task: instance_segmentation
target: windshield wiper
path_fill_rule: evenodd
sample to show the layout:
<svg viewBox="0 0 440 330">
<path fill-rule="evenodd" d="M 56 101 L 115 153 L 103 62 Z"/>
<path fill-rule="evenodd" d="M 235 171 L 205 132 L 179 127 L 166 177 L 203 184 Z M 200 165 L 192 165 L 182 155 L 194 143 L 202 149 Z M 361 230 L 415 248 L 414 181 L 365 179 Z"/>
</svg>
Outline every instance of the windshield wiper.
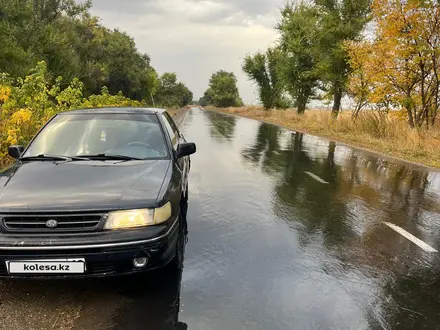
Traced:
<svg viewBox="0 0 440 330">
<path fill-rule="evenodd" d="M 21 157 L 18 159 L 23 160 L 56 160 L 63 161 L 82 160 L 88 160 L 85 158 L 75 156 L 69 157 L 71 156 L 54 155 L 46 154 L 42 154 L 35 156 Z"/>
<path fill-rule="evenodd" d="M 74 157 L 77 157 L 89 159 L 106 160 L 143 160 L 142 158 L 138 158 L 129 156 L 115 154 L 111 154 L 101 153 L 103 154 L 89 155 L 79 155 Z"/>
</svg>

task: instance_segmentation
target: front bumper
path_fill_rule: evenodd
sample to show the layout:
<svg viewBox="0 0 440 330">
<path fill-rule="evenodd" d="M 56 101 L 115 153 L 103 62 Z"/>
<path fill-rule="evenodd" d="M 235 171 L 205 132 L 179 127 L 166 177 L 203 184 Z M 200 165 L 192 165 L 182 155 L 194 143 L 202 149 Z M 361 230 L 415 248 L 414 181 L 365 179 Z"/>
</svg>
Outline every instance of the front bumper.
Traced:
<svg viewBox="0 0 440 330">
<path fill-rule="evenodd" d="M 75 238 L 71 237 L 63 239 L 59 238 L 41 240 L 22 238 L 20 242 L 17 238 L 6 245 L 2 238 L 0 245 L 0 277 L 15 278 L 69 278 L 102 277 L 131 274 L 148 271 L 166 266 L 175 256 L 176 246 L 179 233 L 179 222 L 177 218 L 171 225 L 162 227 L 141 229 L 133 231 L 107 233 L 98 240 L 95 238 L 91 239 L 90 235 Z M 84 274 L 29 274 L 23 275 L 9 274 L 5 261 L 30 260 L 65 259 L 84 258 L 86 263 L 86 270 Z M 148 264 L 142 268 L 135 268 L 132 259 L 140 256 L 148 256 Z M 59 244 L 62 240 L 66 244 Z"/>
</svg>

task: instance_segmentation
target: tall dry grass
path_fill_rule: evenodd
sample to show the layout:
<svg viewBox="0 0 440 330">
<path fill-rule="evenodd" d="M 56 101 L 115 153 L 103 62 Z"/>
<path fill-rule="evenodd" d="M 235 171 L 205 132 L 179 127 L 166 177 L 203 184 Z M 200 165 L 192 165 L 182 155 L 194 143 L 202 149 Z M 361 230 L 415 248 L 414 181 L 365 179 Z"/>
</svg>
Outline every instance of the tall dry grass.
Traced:
<svg viewBox="0 0 440 330">
<path fill-rule="evenodd" d="M 299 115 L 293 110 L 271 110 L 267 111 L 260 107 L 254 106 L 245 106 L 247 107 L 218 109 L 208 107 L 207 109 L 215 110 L 277 124 L 291 129 L 324 137 L 398 158 L 434 167 L 440 168 L 440 125 L 428 130 L 424 129 L 419 130 L 411 129 L 406 122 L 397 116 L 381 114 L 374 112 L 363 112 L 355 122 L 351 117 L 351 111 L 342 111 L 337 119 L 333 119 L 330 112 L 325 110 L 307 111 L 304 115 Z"/>
</svg>

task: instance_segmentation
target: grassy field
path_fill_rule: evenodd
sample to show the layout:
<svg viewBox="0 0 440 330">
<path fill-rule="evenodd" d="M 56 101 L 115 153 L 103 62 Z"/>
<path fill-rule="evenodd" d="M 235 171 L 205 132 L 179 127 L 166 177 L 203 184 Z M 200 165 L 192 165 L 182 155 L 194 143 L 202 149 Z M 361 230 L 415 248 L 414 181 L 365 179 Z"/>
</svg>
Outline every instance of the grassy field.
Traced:
<svg viewBox="0 0 440 330">
<path fill-rule="evenodd" d="M 297 115 L 294 110 L 265 110 L 260 107 L 252 106 L 218 109 L 220 108 L 207 107 L 208 110 L 213 110 L 250 118 L 280 125 L 294 130 L 317 135 L 354 146 L 366 149 L 385 155 L 436 168 L 440 168 L 440 125 L 430 130 L 411 130 L 405 121 L 395 116 L 389 115 L 380 115 L 374 112 L 364 113 L 354 122 L 351 118 L 351 112 L 342 112 L 336 120 L 332 119 L 330 111 L 308 111 L 303 115 Z"/>
</svg>

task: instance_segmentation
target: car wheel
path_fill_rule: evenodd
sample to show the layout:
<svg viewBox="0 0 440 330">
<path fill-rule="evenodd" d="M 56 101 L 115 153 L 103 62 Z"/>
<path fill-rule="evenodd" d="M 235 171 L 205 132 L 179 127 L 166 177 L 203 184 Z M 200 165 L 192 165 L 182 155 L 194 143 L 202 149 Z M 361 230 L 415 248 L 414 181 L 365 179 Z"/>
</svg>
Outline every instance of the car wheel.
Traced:
<svg viewBox="0 0 440 330">
<path fill-rule="evenodd" d="M 184 196 L 183 194 L 182 196 L 180 204 L 180 208 L 182 217 L 185 224 L 185 232 L 186 234 L 187 220 L 188 201 L 188 187 L 187 185 L 185 192 Z"/>
<path fill-rule="evenodd" d="M 179 222 L 178 236 L 176 246 L 176 250 L 174 259 L 172 260 L 170 265 L 173 270 L 179 270 L 183 269 L 184 255 L 185 251 L 186 239 L 186 227 L 184 223 L 187 221 L 180 217 Z"/>
<path fill-rule="evenodd" d="M 186 202 L 188 202 L 188 183 L 187 183 L 185 191 L 185 193 L 182 199 Z"/>
</svg>

